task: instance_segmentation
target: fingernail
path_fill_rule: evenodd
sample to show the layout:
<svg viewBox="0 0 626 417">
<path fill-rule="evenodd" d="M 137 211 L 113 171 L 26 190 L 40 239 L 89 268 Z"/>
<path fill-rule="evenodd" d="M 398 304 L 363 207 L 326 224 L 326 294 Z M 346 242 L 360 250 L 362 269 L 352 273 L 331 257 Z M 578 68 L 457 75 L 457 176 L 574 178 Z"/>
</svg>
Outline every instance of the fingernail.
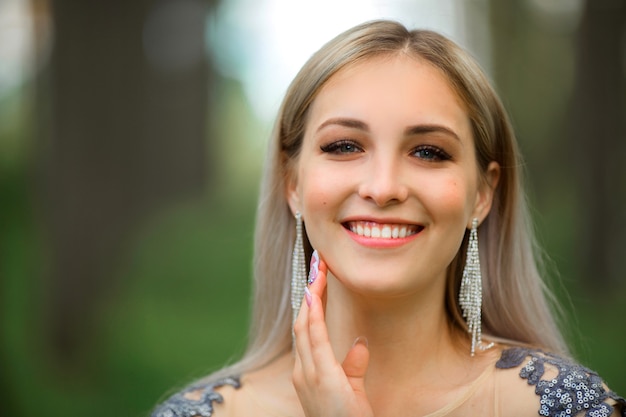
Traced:
<svg viewBox="0 0 626 417">
<path fill-rule="evenodd" d="M 309 275 L 308 278 L 308 284 L 311 285 L 314 283 L 317 277 L 319 270 L 319 256 L 317 250 L 314 250 L 314 251 L 311 258 Z"/>
<path fill-rule="evenodd" d="M 368 339 L 364 336 L 358 336 L 353 343 L 353 347 L 357 345 L 358 344 L 362 344 L 366 347 L 368 347 Z"/>
<path fill-rule="evenodd" d="M 311 293 L 307 287 L 305 287 L 305 300 L 308 306 L 310 307 L 312 301 L 312 297 Z"/>
</svg>

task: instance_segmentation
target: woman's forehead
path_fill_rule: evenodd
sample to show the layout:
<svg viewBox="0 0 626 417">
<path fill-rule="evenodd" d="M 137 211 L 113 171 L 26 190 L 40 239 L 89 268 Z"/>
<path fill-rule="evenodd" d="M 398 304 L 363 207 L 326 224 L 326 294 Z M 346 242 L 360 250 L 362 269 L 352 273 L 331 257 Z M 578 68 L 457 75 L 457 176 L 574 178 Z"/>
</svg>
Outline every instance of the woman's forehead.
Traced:
<svg viewBox="0 0 626 417">
<path fill-rule="evenodd" d="M 442 71 L 424 59 L 403 53 L 398 53 L 372 57 L 349 64 L 331 76 L 321 89 L 310 106 L 307 119 L 307 125 L 323 123 L 323 119 L 330 117 L 348 117 L 372 119 L 387 117 L 412 123 L 429 121 L 451 123 L 459 126 L 468 123 L 466 107 Z"/>
</svg>

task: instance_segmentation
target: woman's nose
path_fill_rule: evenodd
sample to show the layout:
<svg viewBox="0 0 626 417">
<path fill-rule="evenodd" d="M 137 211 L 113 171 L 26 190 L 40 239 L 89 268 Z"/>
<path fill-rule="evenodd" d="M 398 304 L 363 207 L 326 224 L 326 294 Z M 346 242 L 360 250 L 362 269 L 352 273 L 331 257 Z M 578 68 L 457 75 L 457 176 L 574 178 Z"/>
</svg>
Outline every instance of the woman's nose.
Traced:
<svg viewBox="0 0 626 417">
<path fill-rule="evenodd" d="M 402 174 L 401 164 L 397 161 L 393 160 L 384 160 L 374 161 L 369 166 L 365 168 L 366 172 L 361 181 L 358 192 L 360 197 L 373 202 L 380 207 L 383 207 L 405 201 L 408 196 L 408 188 Z"/>
</svg>

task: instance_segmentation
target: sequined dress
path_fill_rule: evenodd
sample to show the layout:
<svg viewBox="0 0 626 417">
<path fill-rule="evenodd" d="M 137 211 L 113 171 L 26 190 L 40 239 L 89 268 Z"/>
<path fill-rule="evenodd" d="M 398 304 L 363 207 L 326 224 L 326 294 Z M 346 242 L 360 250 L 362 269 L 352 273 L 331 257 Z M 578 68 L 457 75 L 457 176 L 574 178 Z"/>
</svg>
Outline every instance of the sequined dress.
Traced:
<svg viewBox="0 0 626 417">
<path fill-rule="evenodd" d="M 473 395 L 489 376 L 501 370 L 520 368 L 519 375 L 521 384 L 525 381 L 529 386 L 534 386 L 539 406 L 536 415 L 550 417 L 609 417 L 617 408 L 622 417 L 626 417 L 626 400 L 608 389 L 596 373 L 574 362 L 553 354 L 534 349 L 515 347 L 504 350 L 494 369 L 489 369 L 471 385 L 463 397 L 426 417 L 442 417 L 458 411 Z M 238 377 L 222 378 L 212 383 L 203 385 L 193 385 L 172 396 L 154 410 L 151 417 L 213 417 L 215 404 L 220 404 L 225 400 L 215 389 L 228 385 L 238 389 L 243 385 Z M 194 400 L 185 395 L 192 392 L 196 393 Z M 503 413 L 496 411 L 488 414 L 499 416 Z M 548 367 L 551 372 L 551 377 L 546 377 Z"/>
</svg>

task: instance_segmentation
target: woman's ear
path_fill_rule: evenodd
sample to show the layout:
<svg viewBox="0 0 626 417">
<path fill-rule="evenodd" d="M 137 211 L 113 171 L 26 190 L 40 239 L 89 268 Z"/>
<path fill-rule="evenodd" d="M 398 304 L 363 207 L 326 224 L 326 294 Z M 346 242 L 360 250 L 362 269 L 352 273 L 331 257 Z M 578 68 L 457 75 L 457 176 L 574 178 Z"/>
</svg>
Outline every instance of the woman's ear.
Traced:
<svg viewBox="0 0 626 417">
<path fill-rule="evenodd" d="M 484 176 L 484 181 L 482 181 L 478 188 L 476 201 L 472 217 L 470 218 L 478 218 L 480 222 L 487 216 L 492 206 L 495 191 L 499 181 L 500 175 L 500 166 L 497 162 L 493 161 L 489 163 L 486 173 Z M 471 226 L 471 221 L 468 227 L 469 229 Z"/>
<path fill-rule="evenodd" d="M 301 208 L 299 192 L 297 177 L 293 171 L 288 173 L 286 178 L 285 195 L 291 211 L 294 216 L 296 212 L 301 211 Z"/>
</svg>

